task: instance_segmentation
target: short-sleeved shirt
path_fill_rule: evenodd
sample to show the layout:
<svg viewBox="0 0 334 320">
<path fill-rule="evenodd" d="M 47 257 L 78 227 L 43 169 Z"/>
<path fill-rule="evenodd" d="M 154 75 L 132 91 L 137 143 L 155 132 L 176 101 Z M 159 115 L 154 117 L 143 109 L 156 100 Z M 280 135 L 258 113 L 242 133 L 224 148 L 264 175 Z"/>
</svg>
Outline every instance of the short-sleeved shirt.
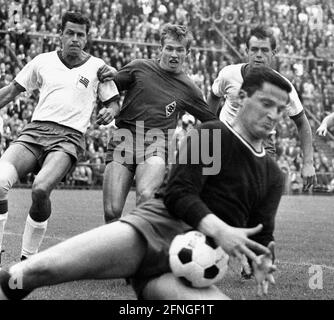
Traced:
<svg viewBox="0 0 334 320">
<path fill-rule="evenodd" d="M 165 133 L 170 129 L 176 129 L 178 113 L 181 111 L 186 111 L 202 122 L 218 119 L 209 109 L 207 104 L 204 100 L 202 92 L 184 72 L 178 73 L 169 72 L 161 68 L 158 60 L 142 59 L 137 59 L 124 66 L 118 73 L 114 80 L 117 86 L 119 91 L 127 90 L 121 111 L 116 120 L 117 127 L 122 128 L 129 128 L 134 132 L 137 127 L 144 127 L 145 132 L 150 129 L 159 128 Z"/>
<path fill-rule="evenodd" d="M 253 227 L 261 223 L 263 228 L 253 239 L 266 246 L 274 239 L 273 235 L 275 222 L 275 217 L 282 193 L 283 183 L 282 173 L 276 163 L 265 153 L 264 149 L 257 151 L 227 123 L 216 121 L 210 121 L 193 130 L 182 144 L 178 163 L 173 166 L 166 188 L 154 199 L 148 200 L 120 219 L 120 221 L 130 224 L 141 234 L 147 245 L 145 255 L 135 274 L 133 285 L 139 297 L 150 278 L 158 276 L 163 273 L 170 272 L 168 251 L 171 242 L 176 235 L 197 228 L 200 221 L 208 214 L 213 213 L 226 223 L 235 227 Z M 209 153 L 215 158 L 215 170 L 209 175 L 202 169 L 210 169 Z"/>
<path fill-rule="evenodd" d="M 89 55 L 81 64 L 71 68 L 63 61 L 60 50 L 47 53 L 44 53 L 37 56 L 25 66 L 18 74 L 14 80 L 16 85 L 23 91 L 32 91 L 38 89 L 40 93 L 39 100 L 32 117 L 32 121 L 51 121 L 74 129 L 83 133 L 85 133 L 90 123 L 90 117 L 94 108 L 97 97 L 103 102 L 108 101 L 115 97 L 119 94 L 116 86 L 113 81 L 109 81 L 102 84 L 98 81 L 97 74 L 97 70 L 104 64 L 103 60 Z"/>
<path fill-rule="evenodd" d="M 275 161 L 270 158 L 263 149 L 259 151 L 256 150 L 226 122 L 213 121 L 200 125 L 200 131 L 193 130 L 183 142 L 186 146 L 181 146 L 178 164 L 172 166 L 169 178 L 165 189 L 161 191 L 167 208 L 170 214 L 184 221 L 192 227 L 197 228 L 200 221 L 208 214 L 213 213 L 229 225 L 236 227 L 253 227 L 260 223 L 263 224 L 263 230 L 254 237 L 257 241 L 266 246 L 273 238 L 275 216 L 283 190 L 283 179 L 282 174 Z M 199 141 L 193 144 L 192 141 Z"/>
<path fill-rule="evenodd" d="M 248 64 L 243 63 L 239 64 L 229 65 L 223 68 L 219 73 L 212 86 L 212 91 L 216 97 L 224 97 L 225 101 L 219 116 L 220 120 L 223 121 L 224 120 L 230 123 L 236 116 L 239 109 L 238 98 L 238 94 L 244 79 L 246 68 Z M 292 118 L 297 118 L 302 114 L 304 110 L 299 98 L 296 90 L 289 80 L 280 74 L 290 85 L 292 90 L 289 95 L 290 101 L 287 107 L 287 111 L 288 115 Z"/>
</svg>

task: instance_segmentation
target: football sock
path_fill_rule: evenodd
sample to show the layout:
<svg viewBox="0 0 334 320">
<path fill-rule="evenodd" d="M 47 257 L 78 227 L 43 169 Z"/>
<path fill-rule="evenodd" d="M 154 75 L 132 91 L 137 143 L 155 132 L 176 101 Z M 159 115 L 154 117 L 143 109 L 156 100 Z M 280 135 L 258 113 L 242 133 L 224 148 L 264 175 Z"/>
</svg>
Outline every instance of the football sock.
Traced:
<svg viewBox="0 0 334 320">
<path fill-rule="evenodd" d="M 38 222 L 34 221 L 29 214 L 26 221 L 25 229 L 23 235 L 22 246 L 21 257 L 23 256 L 28 257 L 38 252 L 38 250 L 41 244 L 45 234 L 47 227 L 47 222 L 48 220 L 42 222 Z"/>
<path fill-rule="evenodd" d="M 5 210 L 1 210 L 2 209 L 4 208 L 4 204 L 2 203 L 6 202 L 6 207 L 7 207 L 7 200 L 3 201 L 0 201 L 0 247 L 0 251 L 1 253 L 3 239 L 5 227 L 8 217 L 7 208 L 6 208 L 6 212 L 1 212 Z"/>
</svg>

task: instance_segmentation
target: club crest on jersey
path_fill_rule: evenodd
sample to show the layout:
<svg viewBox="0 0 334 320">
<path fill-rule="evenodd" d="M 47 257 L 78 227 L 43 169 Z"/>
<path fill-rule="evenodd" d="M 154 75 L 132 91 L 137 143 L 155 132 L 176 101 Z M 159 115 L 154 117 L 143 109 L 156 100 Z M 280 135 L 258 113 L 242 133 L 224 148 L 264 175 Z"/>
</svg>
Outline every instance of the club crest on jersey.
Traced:
<svg viewBox="0 0 334 320">
<path fill-rule="evenodd" d="M 169 104 L 165 107 L 166 109 L 166 117 L 170 117 L 176 109 L 176 101 L 173 101 L 173 102 Z"/>
<path fill-rule="evenodd" d="M 79 83 L 83 84 L 86 88 L 87 88 L 89 84 L 89 80 L 86 78 L 82 76 L 80 76 L 79 81 Z"/>
</svg>

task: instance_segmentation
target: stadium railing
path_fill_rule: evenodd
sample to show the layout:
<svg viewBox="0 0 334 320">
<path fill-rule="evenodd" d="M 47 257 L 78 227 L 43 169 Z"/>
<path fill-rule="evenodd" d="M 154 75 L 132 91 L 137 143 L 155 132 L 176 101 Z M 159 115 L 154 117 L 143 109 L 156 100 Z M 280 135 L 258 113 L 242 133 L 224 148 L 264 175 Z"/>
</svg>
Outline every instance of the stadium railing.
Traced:
<svg viewBox="0 0 334 320">
<path fill-rule="evenodd" d="M 154 47 L 160 47 L 160 42 L 143 42 L 132 40 L 115 40 L 103 38 L 94 38 L 89 40 L 90 43 L 112 44 L 127 45 L 149 46 Z M 34 38 L 59 38 L 58 34 L 45 33 L 41 32 L 28 32 L 24 35 Z M 224 53 L 226 52 L 226 50 L 222 48 L 202 47 L 190 47 L 194 50 L 203 51 L 212 51 Z M 0 34 L 6 34 L 10 32 L 7 30 L 0 30 Z M 11 34 L 15 34 L 19 36 L 20 35 L 19 33 L 11 32 Z"/>
</svg>

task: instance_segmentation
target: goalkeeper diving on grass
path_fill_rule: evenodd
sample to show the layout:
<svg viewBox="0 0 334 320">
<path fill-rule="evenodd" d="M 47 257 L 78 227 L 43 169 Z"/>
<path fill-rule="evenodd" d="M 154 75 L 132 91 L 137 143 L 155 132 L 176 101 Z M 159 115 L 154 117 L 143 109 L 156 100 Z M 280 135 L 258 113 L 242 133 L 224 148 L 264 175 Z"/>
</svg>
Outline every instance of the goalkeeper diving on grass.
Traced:
<svg viewBox="0 0 334 320">
<path fill-rule="evenodd" d="M 36 288 L 83 279 L 106 279 L 129 278 L 139 299 L 193 299 L 229 299 L 228 294 L 214 285 L 204 288 L 194 288 L 183 283 L 171 271 L 168 261 L 168 252 L 171 241 L 179 234 L 195 229 L 210 237 L 230 256 L 242 260 L 246 255 L 252 262 L 258 295 L 267 294 L 269 283 L 274 283 L 273 273 L 275 269 L 273 252 L 275 219 L 283 188 L 283 176 L 278 166 L 264 150 L 263 143 L 284 113 L 291 87 L 280 75 L 268 68 L 262 66 L 252 69 L 245 78 L 239 94 L 241 108 L 235 120 L 230 124 L 218 121 L 207 122 L 191 132 L 181 145 L 177 161 L 172 167 L 167 182 L 153 199 L 147 201 L 116 221 L 68 239 L 0 272 L 0 298 L 5 299 L 22 299 Z M 208 160 L 214 149 L 216 157 L 210 164 Z"/>
</svg>

